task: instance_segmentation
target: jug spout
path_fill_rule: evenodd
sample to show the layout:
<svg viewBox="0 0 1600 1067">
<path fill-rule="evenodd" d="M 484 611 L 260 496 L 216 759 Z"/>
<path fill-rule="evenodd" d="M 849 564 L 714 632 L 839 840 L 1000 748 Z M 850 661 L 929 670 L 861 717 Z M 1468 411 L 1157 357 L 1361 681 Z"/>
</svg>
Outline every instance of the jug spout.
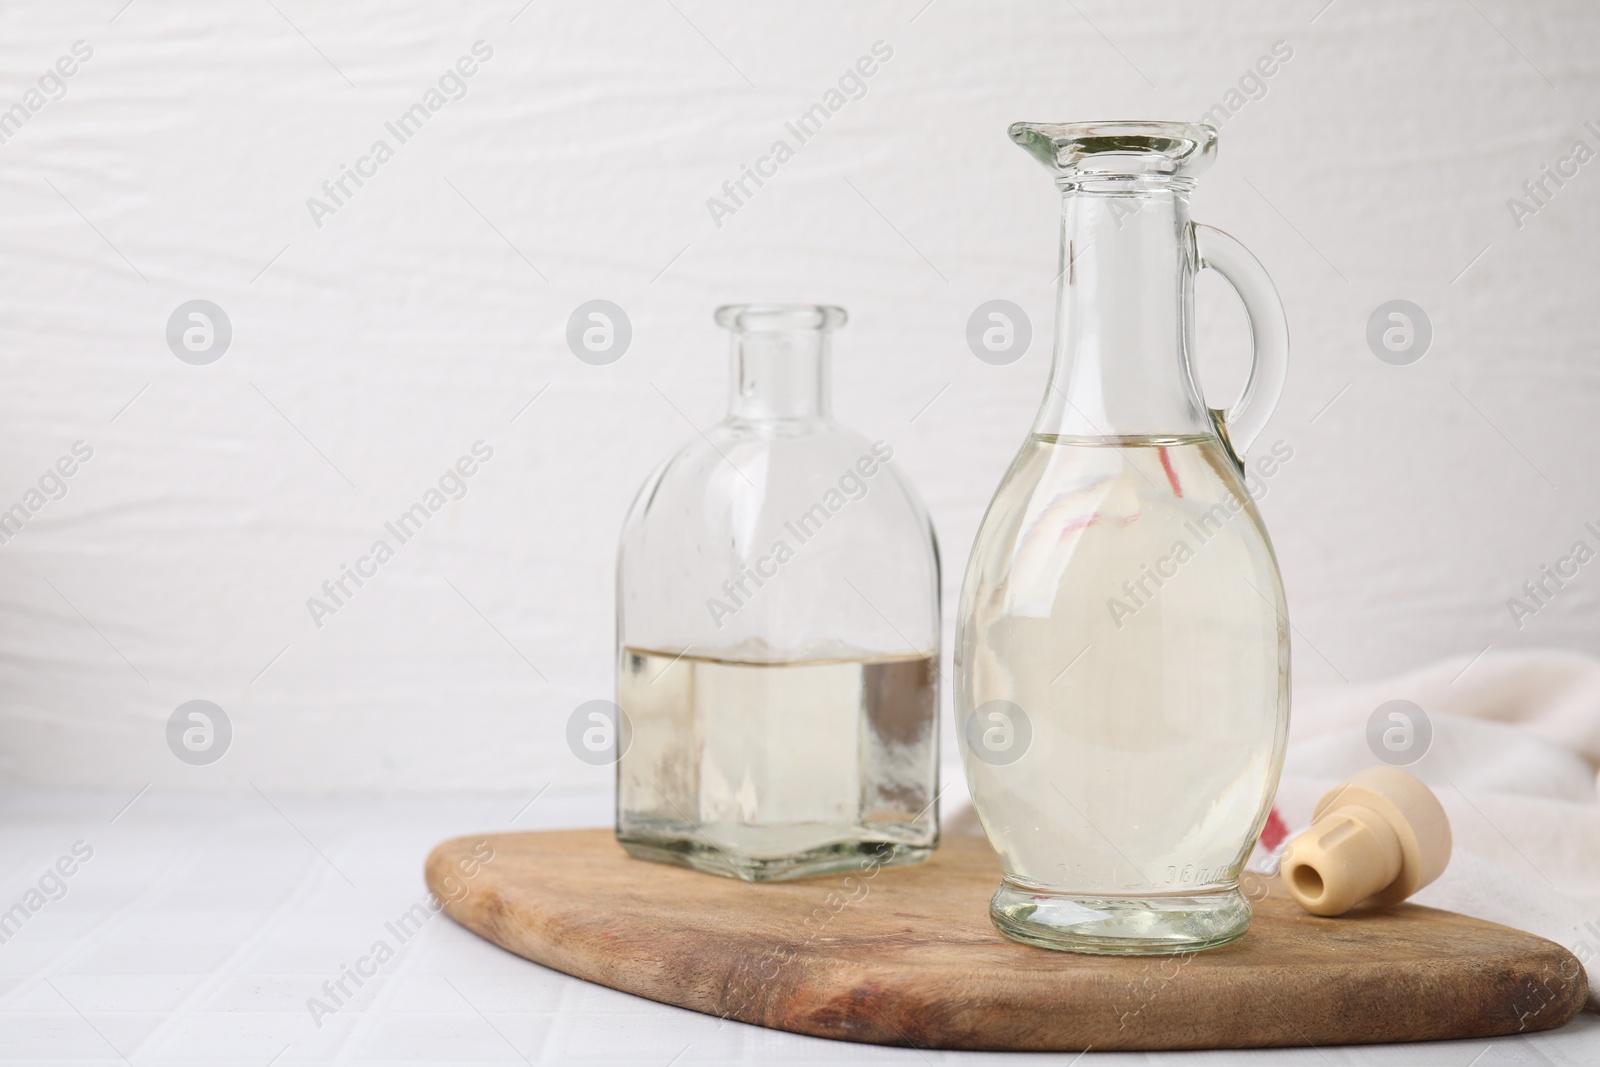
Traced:
<svg viewBox="0 0 1600 1067">
<path fill-rule="evenodd" d="M 1195 123 L 1139 120 L 1062 123 L 1017 122 L 1009 128 L 1009 136 L 1057 174 L 1062 183 L 1086 181 L 1147 178 L 1177 180 L 1186 184 L 1210 166 L 1216 154 L 1217 134 L 1213 127 Z"/>
</svg>

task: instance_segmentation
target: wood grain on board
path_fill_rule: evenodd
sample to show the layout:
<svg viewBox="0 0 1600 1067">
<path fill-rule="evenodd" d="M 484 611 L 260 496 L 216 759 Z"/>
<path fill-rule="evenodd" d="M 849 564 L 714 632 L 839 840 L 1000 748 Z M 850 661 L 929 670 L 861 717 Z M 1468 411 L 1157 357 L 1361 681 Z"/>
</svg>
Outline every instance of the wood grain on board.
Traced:
<svg viewBox="0 0 1600 1067">
<path fill-rule="evenodd" d="M 1582 1008 L 1588 987 L 1578 959 L 1555 943 L 1496 924 L 1410 904 L 1332 919 L 1307 915 L 1275 889 L 1257 903 L 1250 933 L 1233 944 L 1189 955 L 1132 958 L 1082 955 L 1028 947 L 1003 938 L 988 921 L 988 901 L 999 881 L 999 863 L 981 838 L 947 838 L 932 860 L 920 866 L 879 868 L 791 883 L 756 885 L 629 858 L 606 829 L 481 835 L 444 842 L 427 858 L 426 880 L 455 921 L 507 950 L 567 974 L 657 1001 L 766 1027 L 843 1040 L 939 1049 L 1043 1050 L 1208 1048 L 1351 1044 L 1492 1036 L 1558 1027 Z"/>
</svg>

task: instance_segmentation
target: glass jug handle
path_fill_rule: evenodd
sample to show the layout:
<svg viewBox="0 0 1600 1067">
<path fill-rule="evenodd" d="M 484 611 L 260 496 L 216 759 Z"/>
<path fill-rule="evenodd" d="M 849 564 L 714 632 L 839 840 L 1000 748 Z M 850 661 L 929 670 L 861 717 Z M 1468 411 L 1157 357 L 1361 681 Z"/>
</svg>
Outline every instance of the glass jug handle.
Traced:
<svg viewBox="0 0 1600 1067">
<path fill-rule="evenodd" d="M 1261 263 L 1240 243 L 1222 230 L 1202 224 L 1192 226 L 1201 268 L 1213 268 L 1232 285 L 1244 305 L 1251 330 L 1253 358 L 1249 377 L 1237 402 L 1224 409 L 1209 409 L 1222 439 L 1242 467 L 1242 455 L 1265 426 L 1279 400 L 1286 379 L 1289 336 L 1286 317 L 1279 295 Z"/>
</svg>

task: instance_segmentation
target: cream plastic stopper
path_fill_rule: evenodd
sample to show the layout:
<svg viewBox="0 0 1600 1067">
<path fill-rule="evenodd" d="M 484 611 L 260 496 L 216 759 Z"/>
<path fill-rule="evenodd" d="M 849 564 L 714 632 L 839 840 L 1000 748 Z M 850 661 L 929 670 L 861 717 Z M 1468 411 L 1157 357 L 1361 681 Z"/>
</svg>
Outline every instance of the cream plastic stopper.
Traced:
<svg viewBox="0 0 1600 1067">
<path fill-rule="evenodd" d="M 1294 839 L 1282 855 L 1280 869 L 1283 883 L 1294 900 L 1312 914 L 1337 917 L 1365 900 L 1380 905 L 1395 905 L 1434 880 L 1446 869 L 1453 840 L 1446 814 L 1434 794 L 1416 777 L 1391 766 L 1373 766 L 1356 774 L 1343 785 L 1325 795 L 1314 810 L 1312 826 Z"/>
</svg>

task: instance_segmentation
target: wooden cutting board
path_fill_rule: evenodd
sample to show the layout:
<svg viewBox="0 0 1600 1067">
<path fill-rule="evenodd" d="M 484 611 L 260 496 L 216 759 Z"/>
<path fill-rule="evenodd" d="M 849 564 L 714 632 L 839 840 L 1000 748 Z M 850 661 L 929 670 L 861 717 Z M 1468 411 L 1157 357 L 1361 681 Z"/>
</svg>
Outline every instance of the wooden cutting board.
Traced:
<svg viewBox="0 0 1600 1067">
<path fill-rule="evenodd" d="M 1311 917 L 1262 880 L 1245 887 L 1258 900 L 1250 933 L 1233 944 L 1191 955 L 1127 958 L 1053 952 L 1010 942 L 992 928 L 986 907 L 999 879 L 998 861 L 981 838 L 948 838 L 927 864 L 780 884 L 755 885 L 628 858 L 607 829 L 469 836 L 438 845 L 426 862 L 427 883 L 455 921 L 515 954 L 582 979 L 715 1016 L 826 1038 L 923 1048 L 1016 1050 L 1171 1049 L 1349 1044 L 1480 1037 L 1551 1028 L 1568 1021 L 1584 1004 L 1587 980 L 1576 958 L 1559 945 L 1503 926 L 1415 905 L 1333 919 Z"/>
</svg>

